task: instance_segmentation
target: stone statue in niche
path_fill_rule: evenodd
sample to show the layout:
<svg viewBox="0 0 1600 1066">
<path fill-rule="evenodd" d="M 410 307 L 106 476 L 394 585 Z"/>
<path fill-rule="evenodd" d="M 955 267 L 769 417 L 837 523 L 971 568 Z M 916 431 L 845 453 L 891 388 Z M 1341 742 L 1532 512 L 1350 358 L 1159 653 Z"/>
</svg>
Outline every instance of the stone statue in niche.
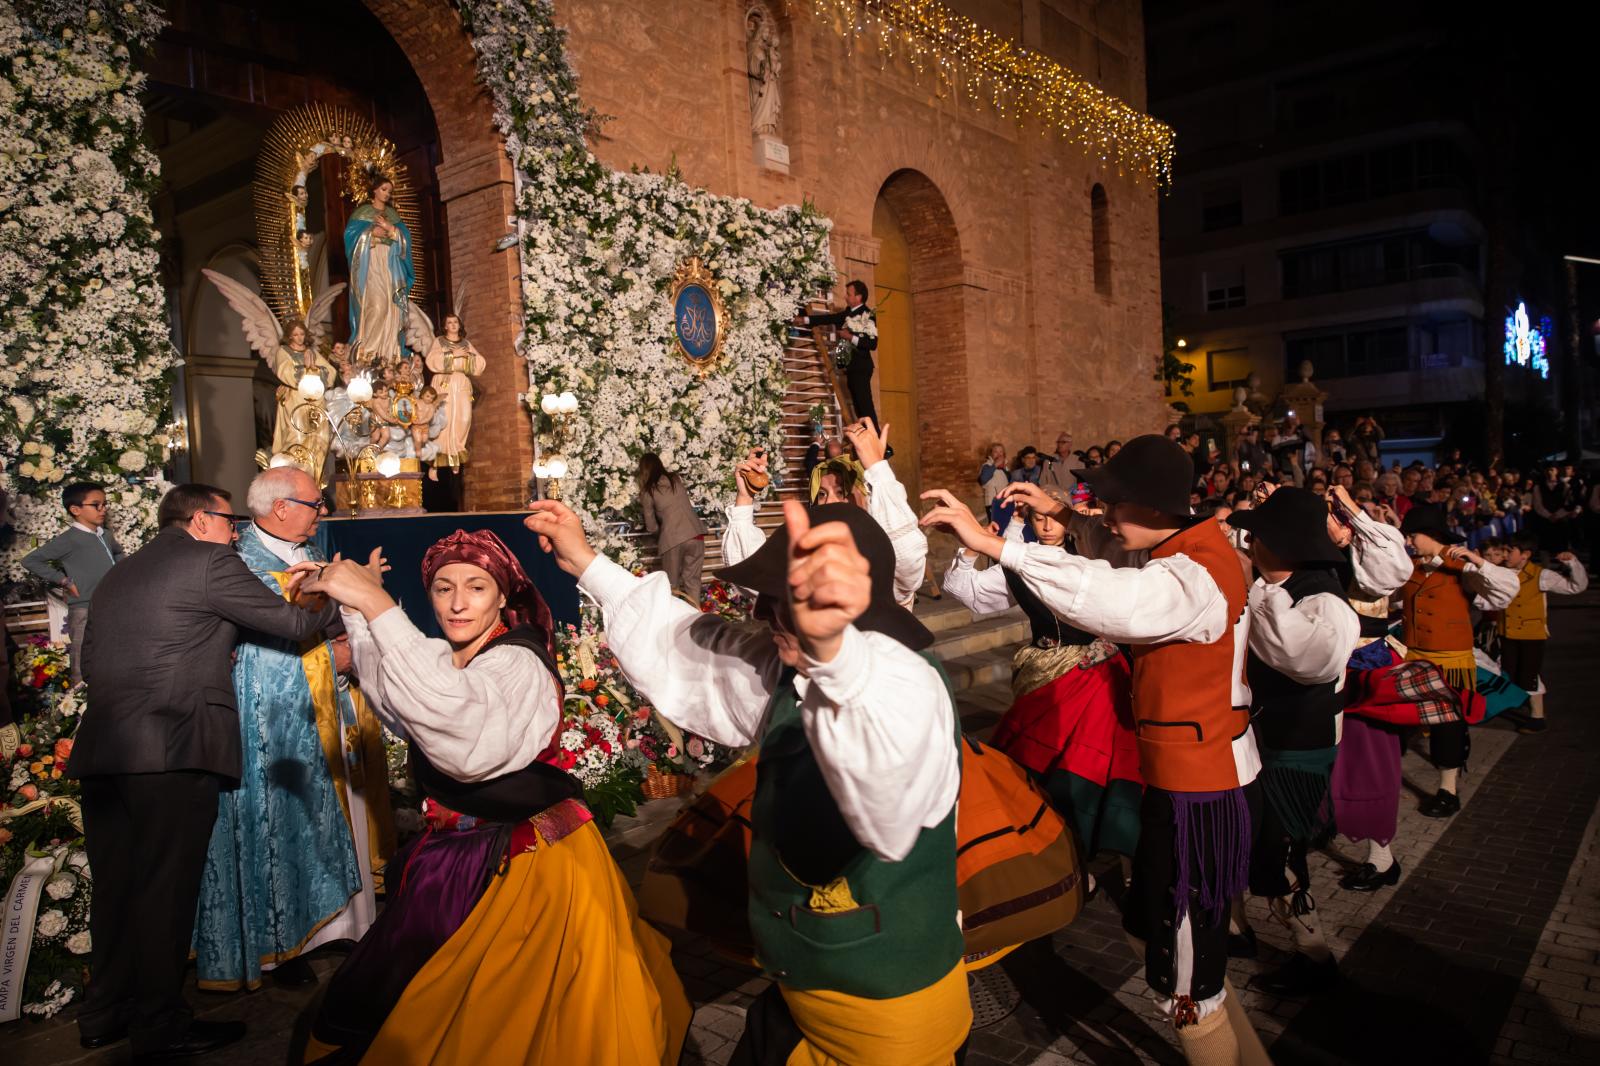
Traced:
<svg viewBox="0 0 1600 1066">
<path fill-rule="evenodd" d="M 776 138 L 781 112 L 779 81 L 781 66 L 777 35 L 771 17 L 762 5 L 752 5 L 746 13 L 747 66 L 750 82 L 751 131 L 754 136 Z"/>
</svg>

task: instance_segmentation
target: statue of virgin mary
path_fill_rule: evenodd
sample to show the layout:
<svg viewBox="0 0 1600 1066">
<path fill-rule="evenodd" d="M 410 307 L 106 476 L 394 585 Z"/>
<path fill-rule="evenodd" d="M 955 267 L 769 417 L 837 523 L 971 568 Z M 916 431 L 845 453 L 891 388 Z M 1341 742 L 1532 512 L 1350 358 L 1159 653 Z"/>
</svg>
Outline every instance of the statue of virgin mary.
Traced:
<svg viewBox="0 0 1600 1066">
<path fill-rule="evenodd" d="M 401 358 L 409 294 L 415 278 L 411 255 L 411 234 L 392 203 L 394 184 L 386 175 L 374 175 L 369 186 L 370 199 L 353 210 L 344 234 L 346 254 L 350 267 L 350 347 L 360 358 L 391 366 Z"/>
</svg>

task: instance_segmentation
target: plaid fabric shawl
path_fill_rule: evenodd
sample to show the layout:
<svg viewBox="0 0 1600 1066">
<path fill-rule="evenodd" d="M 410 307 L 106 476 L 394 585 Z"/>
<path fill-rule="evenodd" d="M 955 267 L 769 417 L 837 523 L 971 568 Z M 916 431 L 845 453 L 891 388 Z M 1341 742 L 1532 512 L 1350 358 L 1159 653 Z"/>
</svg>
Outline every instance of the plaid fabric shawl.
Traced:
<svg viewBox="0 0 1600 1066">
<path fill-rule="evenodd" d="M 1348 671 L 1346 685 L 1346 713 L 1360 715 L 1377 721 L 1406 726 L 1445 724 L 1460 721 L 1476 724 L 1485 718 L 1484 696 L 1474 692 L 1456 689 L 1449 684 L 1442 669 L 1435 664 L 1424 660 L 1401 661 L 1391 652 L 1392 664 L 1377 669 Z"/>
</svg>

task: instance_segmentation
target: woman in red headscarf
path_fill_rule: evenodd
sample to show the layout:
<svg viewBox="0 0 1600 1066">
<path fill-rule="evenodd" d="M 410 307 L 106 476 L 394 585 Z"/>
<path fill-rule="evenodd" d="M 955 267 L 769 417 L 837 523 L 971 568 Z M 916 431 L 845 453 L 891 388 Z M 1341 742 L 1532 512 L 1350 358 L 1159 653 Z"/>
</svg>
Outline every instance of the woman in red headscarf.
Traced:
<svg viewBox="0 0 1600 1066">
<path fill-rule="evenodd" d="M 410 739 L 413 775 L 425 796 L 426 833 L 391 861 L 388 906 L 329 984 L 310 1021 L 303 1061 L 323 1063 L 582 1063 L 669 1064 L 677 1061 L 691 1012 L 662 936 L 638 919 L 635 902 L 591 819 L 575 779 L 554 766 L 563 695 L 551 647 L 550 611 L 517 561 L 494 533 L 458 531 L 431 547 L 423 562 L 424 580 L 445 640 L 425 638 L 383 588 L 379 552 L 364 566 L 337 558 L 305 590 L 322 592 L 340 602 L 362 688 L 390 724 Z"/>
</svg>

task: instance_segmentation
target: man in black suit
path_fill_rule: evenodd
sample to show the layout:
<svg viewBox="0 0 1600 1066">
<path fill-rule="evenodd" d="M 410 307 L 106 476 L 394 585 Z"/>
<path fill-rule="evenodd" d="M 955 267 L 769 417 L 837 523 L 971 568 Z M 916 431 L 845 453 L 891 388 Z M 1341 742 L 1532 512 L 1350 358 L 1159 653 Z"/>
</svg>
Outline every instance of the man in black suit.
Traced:
<svg viewBox="0 0 1600 1066">
<path fill-rule="evenodd" d="M 75 740 L 66 773 L 81 780 L 87 854 L 96 883 L 91 912 L 91 977 L 79 1023 L 81 1044 L 92 1049 L 130 1036 L 136 1063 L 205 1053 L 242 1038 L 244 1023 L 195 1021 L 181 993 L 202 874 L 220 791 L 241 773 L 241 739 L 230 667 L 238 628 L 302 640 L 329 626 L 338 614 L 335 605 L 304 610 L 273 594 L 246 566 L 232 546 L 239 517 L 231 513 L 228 493 L 207 485 L 177 486 L 164 497 L 158 510 L 159 534 L 107 574 L 93 596 L 84 657 L 91 702 Z"/>
<path fill-rule="evenodd" d="M 877 346 L 877 330 L 875 313 L 865 305 L 868 293 L 865 283 L 859 280 L 851 280 L 846 287 L 847 308 L 841 312 L 798 316 L 799 324 L 810 326 L 835 326 L 849 331 L 856 349 L 845 373 L 856 420 L 871 418 L 875 426 L 879 424 L 872 391 L 872 381 L 875 369 L 873 354 Z"/>
</svg>

